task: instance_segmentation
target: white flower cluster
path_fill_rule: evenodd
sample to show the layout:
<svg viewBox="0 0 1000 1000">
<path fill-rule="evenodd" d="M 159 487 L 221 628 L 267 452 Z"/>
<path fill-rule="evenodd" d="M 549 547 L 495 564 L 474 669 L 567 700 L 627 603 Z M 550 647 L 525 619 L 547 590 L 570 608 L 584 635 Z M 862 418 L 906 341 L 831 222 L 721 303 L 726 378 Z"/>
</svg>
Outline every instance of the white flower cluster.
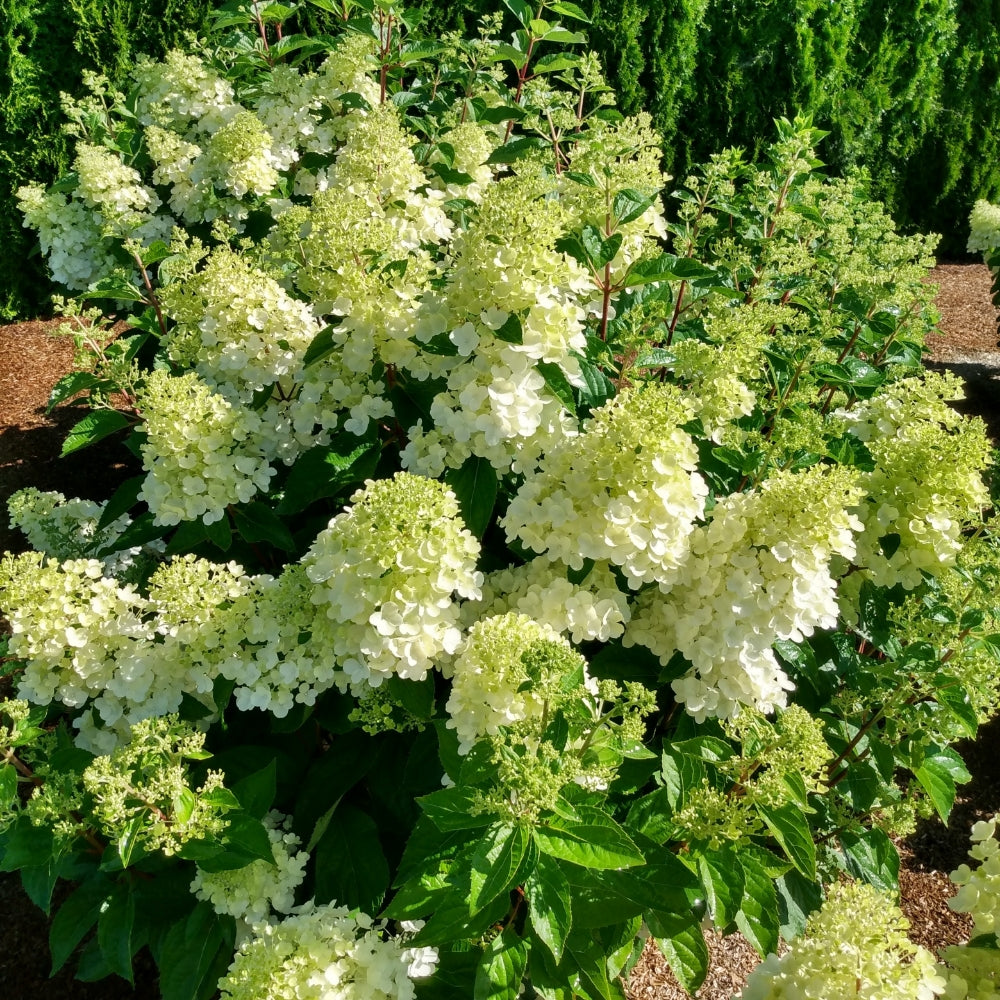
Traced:
<svg viewBox="0 0 1000 1000">
<path fill-rule="evenodd" d="M 189 889 L 197 898 L 209 902 L 218 914 L 230 915 L 248 924 L 257 924 L 269 918 L 272 913 L 290 914 L 295 906 L 295 891 L 304 879 L 309 856 L 305 851 L 298 850 L 301 840 L 289 830 L 290 821 L 280 813 L 272 811 L 264 818 L 274 862 L 259 859 L 239 869 L 207 873 L 199 867 Z"/>
<path fill-rule="evenodd" d="M 877 466 L 860 480 L 867 495 L 858 508 L 864 529 L 857 542 L 857 561 L 877 586 L 914 588 L 922 582 L 924 573 L 935 575 L 954 564 L 961 547 L 962 528 L 990 502 L 982 474 L 988 462 L 989 446 L 982 421 L 963 420 L 944 401 L 963 395 L 957 378 L 929 375 L 900 380 L 876 396 L 838 415 L 847 422 L 849 431 L 867 444 Z M 895 546 L 886 546 L 886 536 L 894 538 Z"/>
<path fill-rule="evenodd" d="M 503 523 L 508 535 L 549 559 L 580 570 L 585 559 L 605 560 L 622 568 L 630 586 L 635 590 L 652 581 L 667 589 L 680 575 L 685 564 L 696 519 L 702 515 L 707 486 L 697 470 L 698 454 L 690 436 L 679 427 L 688 417 L 676 389 L 669 386 L 652 386 L 639 390 L 626 390 L 595 413 L 580 435 L 568 438 L 543 457 L 539 471 L 528 475 L 511 502 Z"/>
<path fill-rule="evenodd" d="M 795 940 L 784 956 L 770 955 L 753 972 L 737 1000 L 831 1000 L 851 997 L 860 1000 L 930 1000 L 944 992 L 945 980 L 936 970 L 933 954 L 910 941 L 905 932 L 909 925 L 899 908 L 872 887 L 859 883 L 833 885 L 822 908 L 809 918 L 803 935 Z"/>
<path fill-rule="evenodd" d="M 975 823 L 972 829 L 972 845 L 968 855 L 980 865 L 974 870 L 967 864 L 963 864 L 950 875 L 951 881 L 959 886 L 959 890 L 949 902 L 949 907 L 957 912 L 970 914 L 974 922 L 974 935 L 995 935 L 1000 944 L 1000 844 L 996 837 L 1000 814 L 988 820 Z"/>
<path fill-rule="evenodd" d="M 531 679 L 522 662 L 523 655 L 539 643 L 556 643 L 571 653 L 570 645 L 553 630 L 523 614 L 509 613 L 481 619 L 470 628 L 451 665 L 452 687 L 446 710 L 450 716 L 446 727 L 455 729 L 459 739 L 459 753 L 467 753 L 481 735 L 496 735 L 500 727 L 543 716 L 545 695 L 527 682 Z"/>
<path fill-rule="evenodd" d="M 26 185 L 17 190 L 18 207 L 24 214 L 24 226 L 37 230 L 41 248 L 53 279 L 73 290 L 82 290 L 115 267 L 114 259 L 103 243 L 99 224 L 89 207 L 63 193 L 56 191 L 47 192 L 40 185 Z"/>
<path fill-rule="evenodd" d="M 468 626 L 480 618 L 514 612 L 528 615 L 537 623 L 569 636 L 573 643 L 595 640 L 604 642 L 620 636 L 631 614 L 627 598 L 618 588 L 614 575 L 607 564 L 596 563 L 580 584 L 574 584 L 567 578 L 563 567 L 540 556 L 521 566 L 504 569 L 488 574 L 483 584 L 481 602 L 465 602 L 462 608 L 463 623 Z"/>
<path fill-rule="evenodd" d="M 138 498 L 147 502 L 157 524 L 170 525 L 201 518 L 208 524 L 222 519 L 229 505 L 248 501 L 259 491 L 266 491 L 274 471 L 262 455 L 258 439 L 262 420 L 255 411 L 233 404 L 210 388 L 194 372 L 175 377 L 161 370 L 151 372 L 139 396 L 139 407 L 145 419 L 146 440 L 142 446 L 143 461 L 147 474 Z"/>
<path fill-rule="evenodd" d="M 303 560 L 307 576 L 314 586 L 311 599 L 318 609 L 312 638 L 331 651 L 351 688 L 376 687 L 391 675 L 420 681 L 442 653 L 456 651 L 461 639 L 454 593 L 468 599 L 479 599 L 482 574 L 475 568 L 480 544 L 462 524 L 455 495 L 439 482 L 399 472 L 391 479 L 370 481 L 352 497 L 353 506 L 333 519 L 312 545 Z"/>
<path fill-rule="evenodd" d="M 973 252 L 987 253 L 1000 248 L 1000 207 L 981 199 L 975 202 L 969 219 L 970 227 L 970 234 L 967 245 L 967 251 Z"/>
<path fill-rule="evenodd" d="M 55 700 L 75 709 L 106 692 L 115 682 L 115 658 L 135 641 L 153 637 L 146 616 L 150 603 L 132 587 L 105 576 L 103 563 L 92 559 L 75 559 L 60 563 L 36 553 L 26 553 L 0 562 L 0 598 L 11 628 L 10 653 L 28 661 L 19 683 L 19 696 L 43 706 Z"/>
<path fill-rule="evenodd" d="M 692 532 L 689 557 L 673 587 L 649 590 L 640 595 L 625 634 L 625 645 L 645 645 L 665 663 L 678 651 L 693 664 L 686 675 L 672 683 L 677 698 L 696 719 L 734 717 L 745 704 L 766 713 L 783 706 L 792 684 L 776 660 L 771 646 L 779 639 L 799 641 L 817 628 L 834 627 L 838 614 L 835 583 L 829 567 L 834 553 L 850 559 L 854 551 L 854 535 L 861 523 L 848 511 L 859 495 L 852 470 L 815 468 L 802 473 L 779 473 L 764 482 L 757 491 L 723 498 L 714 506 L 707 524 Z"/>
<path fill-rule="evenodd" d="M 433 949 L 407 949 L 404 939 L 388 937 L 382 926 L 363 913 L 354 913 L 333 904 L 317 905 L 310 901 L 279 922 L 259 924 L 253 928 L 253 935 L 242 943 L 226 975 L 218 982 L 222 997 L 237 1000 L 415 1000 L 413 979 L 431 975 L 438 959 Z"/>
<path fill-rule="evenodd" d="M 19 528 L 35 551 L 63 560 L 88 556 L 115 540 L 132 521 L 124 514 L 98 531 L 98 525 L 107 504 L 76 498 L 68 500 L 63 494 L 53 491 L 42 491 L 27 486 L 11 495 L 7 503 L 10 527 Z M 123 553 L 113 553 L 114 567 L 121 567 Z M 133 556 L 139 551 L 133 548 L 126 555 Z"/>
</svg>

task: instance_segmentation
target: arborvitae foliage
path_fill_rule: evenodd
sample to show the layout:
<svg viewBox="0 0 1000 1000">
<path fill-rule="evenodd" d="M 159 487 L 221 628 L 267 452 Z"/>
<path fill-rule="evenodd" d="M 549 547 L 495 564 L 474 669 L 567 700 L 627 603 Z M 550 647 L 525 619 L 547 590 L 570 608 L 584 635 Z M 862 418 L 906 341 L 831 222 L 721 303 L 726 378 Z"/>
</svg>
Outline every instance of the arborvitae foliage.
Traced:
<svg viewBox="0 0 1000 1000">
<path fill-rule="evenodd" d="M 0 243 L 5 251 L 0 261 L 0 318 L 31 313 L 42 305 L 47 284 L 39 261 L 32 254 L 33 239 L 21 227 L 21 217 L 15 206 L 13 191 L 30 179 L 53 180 L 67 168 L 67 147 L 58 125 L 62 120 L 59 93 L 79 94 L 83 69 L 102 70 L 115 84 L 122 81 L 138 53 L 162 54 L 166 49 L 181 42 L 184 32 L 200 30 L 214 4 L 209 0 L 0 0 Z"/>
</svg>

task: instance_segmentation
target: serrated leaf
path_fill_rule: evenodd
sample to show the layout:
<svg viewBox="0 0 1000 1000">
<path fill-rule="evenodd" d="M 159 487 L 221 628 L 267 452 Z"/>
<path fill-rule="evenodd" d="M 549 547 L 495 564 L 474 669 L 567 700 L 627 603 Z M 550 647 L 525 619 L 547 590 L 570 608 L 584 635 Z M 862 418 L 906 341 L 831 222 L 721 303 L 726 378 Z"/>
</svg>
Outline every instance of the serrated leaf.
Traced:
<svg viewBox="0 0 1000 1000">
<path fill-rule="evenodd" d="M 660 950 L 677 979 L 689 993 L 694 994 L 706 978 L 709 965 L 709 954 L 699 920 L 690 914 L 652 912 L 647 915 L 647 924 Z"/>
<path fill-rule="evenodd" d="M 515 1000 L 520 995 L 528 958 L 528 943 L 516 934 L 512 928 L 508 928 L 490 942 L 478 964 L 476 972 L 473 1000 Z"/>
<path fill-rule="evenodd" d="M 957 793 L 957 784 L 968 782 L 971 776 L 958 754 L 948 748 L 925 755 L 921 765 L 913 770 L 914 775 L 927 794 L 942 820 L 946 825 Z"/>
<path fill-rule="evenodd" d="M 378 913 L 390 881 L 389 868 L 380 843 L 378 827 L 368 814 L 349 804 L 340 804 L 329 826 L 312 853 L 315 866 L 315 890 L 317 902 L 335 901 L 351 908 L 357 907 L 368 913 Z"/>
<path fill-rule="evenodd" d="M 776 880 L 776 887 L 778 898 L 778 917 L 780 921 L 779 933 L 787 940 L 792 940 L 804 931 L 808 917 L 822 905 L 823 893 L 820 885 L 803 877 L 799 872 L 791 870 Z"/>
<path fill-rule="evenodd" d="M 138 496 L 146 477 L 141 475 L 130 478 L 122 483 L 107 502 L 98 523 L 97 528 L 98 533 L 127 512 L 138 503 Z"/>
<path fill-rule="evenodd" d="M 499 484 L 496 471 L 488 460 L 477 456 L 470 456 L 458 470 L 448 470 L 444 477 L 444 482 L 452 489 L 459 503 L 462 518 L 470 532 L 477 538 L 482 538 L 491 521 L 499 489 Z"/>
<path fill-rule="evenodd" d="M 311 341 L 303 357 L 303 366 L 308 367 L 318 363 L 333 354 L 340 346 L 334 342 L 334 325 L 327 325 Z"/>
<path fill-rule="evenodd" d="M 881 891 L 894 895 L 898 892 L 899 857 L 897 850 L 885 832 L 877 828 L 859 833 L 844 832 L 840 838 L 840 845 L 845 857 L 847 870 L 855 877 L 861 879 Z"/>
<path fill-rule="evenodd" d="M 521 825 L 512 826 L 497 824 L 490 828 L 479 842 L 471 857 L 471 890 L 469 899 L 470 913 L 475 914 L 496 898 L 508 892 L 525 877 L 524 868 L 531 867 L 532 855 L 534 849 L 529 828 Z"/>
<path fill-rule="evenodd" d="M 551 952 L 557 963 L 561 961 L 566 941 L 572 926 L 572 919 L 569 883 L 557 862 L 540 854 L 533 870 L 526 880 L 525 889 L 531 926 L 535 933 Z"/>
<path fill-rule="evenodd" d="M 646 859 L 622 827 L 609 817 L 596 817 L 597 810 L 587 809 L 583 822 L 560 821 L 560 826 L 539 826 L 534 829 L 534 839 L 540 851 L 545 854 L 586 868 L 599 869 L 618 869 L 643 864 Z"/>
<path fill-rule="evenodd" d="M 618 192 L 614 198 L 611 212 L 620 225 L 633 221 L 638 218 L 653 205 L 654 199 L 634 189 L 629 188 Z"/>
<path fill-rule="evenodd" d="M 576 403 L 572 386 L 562 369 L 555 362 L 537 362 L 536 367 L 543 378 L 547 387 L 571 414 L 576 414 Z"/>
<path fill-rule="evenodd" d="M 63 444 L 60 457 L 64 457 L 131 425 L 131 421 L 123 414 L 115 410 L 101 409 L 93 411 L 72 427 Z"/>
<path fill-rule="evenodd" d="M 735 850 L 727 847 L 717 850 L 705 850 L 697 854 L 696 858 L 698 874 L 706 894 L 708 909 L 717 927 L 724 928 L 733 922 L 743 899 L 745 882 L 743 869 Z"/>
<path fill-rule="evenodd" d="M 504 164 L 513 163 L 534 151 L 545 148 L 547 144 L 544 139 L 529 137 L 519 137 L 511 140 L 494 150 L 486 161 L 486 165 Z"/>
<path fill-rule="evenodd" d="M 80 392 L 87 391 L 99 385 L 109 385 L 111 384 L 98 378 L 92 373 L 77 371 L 68 374 L 59 379 L 50 392 L 46 407 L 46 414 L 50 413 L 56 406 Z"/>
<path fill-rule="evenodd" d="M 807 817 L 797 805 L 789 802 L 777 807 L 760 802 L 757 809 L 771 833 L 798 870 L 809 879 L 816 879 L 816 849 Z"/>
<path fill-rule="evenodd" d="M 317 500 L 334 495 L 373 476 L 380 455 L 377 440 L 362 439 L 345 432 L 334 436 L 329 445 L 313 447 L 299 456 L 291 468 L 284 490 L 284 496 L 276 508 L 276 513 L 283 515 L 298 513 Z"/>
<path fill-rule="evenodd" d="M 777 950 L 779 938 L 779 924 L 777 895 L 773 881 L 765 869 L 756 862 L 752 854 L 741 852 L 739 860 L 744 876 L 744 891 L 740 907 L 735 916 L 736 924 L 762 958 Z"/>
</svg>

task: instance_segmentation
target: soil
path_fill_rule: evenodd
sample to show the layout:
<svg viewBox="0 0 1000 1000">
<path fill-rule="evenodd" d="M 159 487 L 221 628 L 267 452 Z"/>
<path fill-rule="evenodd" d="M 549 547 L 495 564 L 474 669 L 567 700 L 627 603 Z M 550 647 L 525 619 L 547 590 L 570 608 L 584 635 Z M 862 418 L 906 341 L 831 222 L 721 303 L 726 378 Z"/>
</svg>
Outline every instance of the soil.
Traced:
<svg viewBox="0 0 1000 1000">
<path fill-rule="evenodd" d="M 138 471 L 115 438 L 64 459 L 58 456 L 67 431 L 85 412 L 68 405 L 46 414 L 49 391 L 58 378 L 72 369 L 72 339 L 54 336 L 58 321 L 37 321 L 0 327 L 0 512 L 10 494 L 27 485 L 93 499 L 105 499 L 119 482 Z M 900 902 L 911 923 L 911 936 L 932 950 L 968 939 L 969 922 L 946 907 L 953 888 L 946 875 L 966 859 L 971 823 L 1000 811 L 1000 756 L 994 752 L 1000 736 L 999 720 L 981 729 L 977 742 L 959 747 L 974 780 L 962 788 L 947 828 L 937 821 L 922 823 L 915 834 L 901 843 Z M 931 339 L 928 367 L 951 369 L 966 380 L 968 398 L 956 407 L 986 418 L 995 440 L 1000 440 L 1000 407 L 997 402 L 1000 350 L 997 335 L 997 314 L 990 300 L 990 275 L 984 265 L 942 263 L 928 279 L 939 284 L 940 336 Z M 15 875 L 0 877 L 0 911 L 6 912 L 4 946 L 0 951 L 0 995 L 5 1000 L 31 1000 L 43 994 L 62 1000 L 152 1000 L 158 997 L 155 966 L 144 951 L 138 956 L 134 986 L 114 977 L 94 983 L 76 982 L 67 968 L 50 980 L 46 915 L 26 898 Z M 739 934 L 725 938 L 709 933 L 712 963 L 709 979 L 695 995 L 696 1000 L 729 1000 L 759 960 L 750 946 Z M 654 947 L 648 948 L 629 983 L 630 1000 L 690 1000 Z M 23 539 L 0 519 L 0 551 L 23 549 Z"/>
</svg>

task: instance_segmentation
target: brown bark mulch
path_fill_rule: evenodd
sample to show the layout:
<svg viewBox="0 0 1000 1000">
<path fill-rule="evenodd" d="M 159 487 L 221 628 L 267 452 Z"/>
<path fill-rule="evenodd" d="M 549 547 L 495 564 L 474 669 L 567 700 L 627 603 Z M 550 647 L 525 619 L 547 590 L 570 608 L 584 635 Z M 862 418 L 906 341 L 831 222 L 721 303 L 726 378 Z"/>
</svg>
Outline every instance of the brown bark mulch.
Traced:
<svg viewBox="0 0 1000 1000">
<path fill-rule="evenodd" d="M 116 484 L 136 471 L 114 440 L 59 459 L 62 440 L 84 411 L 62 406 L 47 416 L 45 408 L 51 386 L 72 367 L 72 340 L 51 335 L 58 322 L 41 321 L 0 327 L 0 550 L 23 548 L 23 540 L 6 527 L 5 504 L 9 495 L 26 484 L 93 499 L 106 499 Z M 994 749 L 1000 736 L 1000 721 L 983 728 L 976 743 L 960 748 L 973 774 L 973 783 L 963 788 L 947 828 L 938 822 L 923 822 L 917 832 L 900 845 L 902 860 L 900 882 L 902 907 L 911 920 L 911 936 L 932 950 L 967 939 L 969 928 L 967 918 L 952 913 L 945 904 L 953 889 L 946 875 L 966 858 L 971 824 L 1000 810 L 1000 757 Z M 1000 371 L 1000 360 L 995 311 L 990 300 L 990 275 L 983 264 L 940 264 L 929 277 L 941 286 L 937 298 L 942 336 L 931 338 L 929 366 L 950 368 L 967 378 L 970 398 L 966 410 L 1000 417 L 995 373 Z M 114 978 L 87 985 L 73 980 L 68 969 L 48 980 L 47 925 L 43 915 L 22 893 L 17 876 L 1 876 L 0 908 L 7 914 L 4 945 L 0 952 L 0 996 L 5 1000 L 28 1000 L 44 994 L 63 1000 L 153 1000 L 157 996 L 155 970 L 147 956 L 138 967 L 135 987 Z M 696 1000 L 730 1000 L 758 960 L 750 945 L 737 934 L 725 939 L 709 932 L 712 966 L 708 982 L 695 994 Z M 633 975 L 629 990 L 632 1000 L 692 1000 L 651 946 Z"/>
</svg>

